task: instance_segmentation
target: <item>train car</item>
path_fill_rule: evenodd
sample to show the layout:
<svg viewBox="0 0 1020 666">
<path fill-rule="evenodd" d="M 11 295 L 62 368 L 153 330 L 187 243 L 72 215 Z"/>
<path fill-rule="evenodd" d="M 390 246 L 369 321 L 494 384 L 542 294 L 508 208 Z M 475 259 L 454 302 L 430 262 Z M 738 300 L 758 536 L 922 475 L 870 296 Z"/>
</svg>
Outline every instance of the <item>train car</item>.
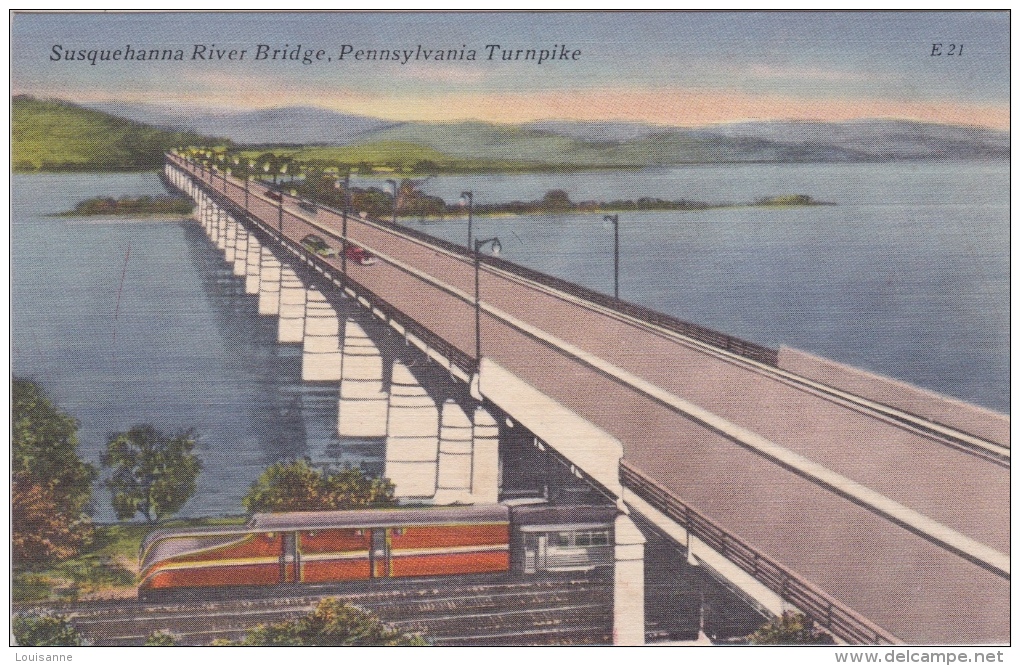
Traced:
<svg viewBox="0 0 1020 666">
<path fill-rule="evenodd" d="M 509 510 L 503 505 L 485 506 L 257 514 L 244 526 L 153 531 L 140 548 L 140 598 L 171 589 L 310 583 L 404 577 L 503 572 L 510 571 L 510 535 Z"/>
</svg>

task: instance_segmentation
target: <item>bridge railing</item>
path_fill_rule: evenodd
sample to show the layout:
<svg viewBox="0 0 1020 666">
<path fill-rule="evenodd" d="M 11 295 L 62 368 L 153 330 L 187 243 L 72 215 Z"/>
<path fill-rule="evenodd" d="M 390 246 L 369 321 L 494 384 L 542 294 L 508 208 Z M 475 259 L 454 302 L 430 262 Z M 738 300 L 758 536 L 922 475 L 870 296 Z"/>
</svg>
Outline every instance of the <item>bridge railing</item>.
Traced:
<svg viewBox="0 0 1020 666">
<path fill-rule="evenodd" d="M 896 644 L 900 642 L 896 637 L 836 600 L 805 579 L 769 558 L 726 531 L 674 496 L 671 492 L 624 460 L 620 466 L 621 481 L 624 485 L 665 515 L 769 589 L 801 610 L 818 624 L 848 643 L 869 645 Z"/>
<path fill-rule="evenodd" d="M 673 317 L 642 306 L 627 302 L 566 280 L 549 275 L 501 258 L 481 255 L 480 262 L 486 264 L 617 312 L 621 313 L 742 356 L 774 367 L 778 365 L 778 350 L 763 346 Z M 372 220 L 376 224 L 469 258 L 473 258 L 465 247 L 411 228 L 383 220 Z"/>
</svg>

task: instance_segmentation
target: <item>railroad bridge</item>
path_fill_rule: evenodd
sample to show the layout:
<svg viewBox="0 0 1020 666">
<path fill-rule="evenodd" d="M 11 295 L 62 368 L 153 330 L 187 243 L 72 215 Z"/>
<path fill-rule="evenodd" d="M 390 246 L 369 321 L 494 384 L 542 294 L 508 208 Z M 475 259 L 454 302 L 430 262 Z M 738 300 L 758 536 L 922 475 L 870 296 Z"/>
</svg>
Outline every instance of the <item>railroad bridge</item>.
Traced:
<svg viewBox="0 0 1020 666">
<path fill-rule="evenodd" d="M 644 642 L 644 537 L 634 521 L 674 541 L 696 563 L 770 613 L 800 610 L 847 644 L 1009 642 L 1009 417 L 795 350 L 760 347 L 387 222 L 307 203 L 254 180 L 241 180 L 170 153 L 166 158 L 165 179 L 198 202 L 196 217 L 259 302 L 259 313 L 279 317 L 279 342 L 303 344 L 303 379 L 338 384 L 338 435 L 387 438 L 385 470 L 400 496 L 437 504 L 494 502 L 500 499 L 500 439 L 515 425 L 617 504 L 621 514 L 615 524 L 614 641 L 624 645 Z M 355 244 L 379 258 L 375 265 L 312 252 L 300 243 L 310 233 L 339 249 Z M 382 327 L 431 361 L 427 372 L 375 332 Z"/>
</svg>

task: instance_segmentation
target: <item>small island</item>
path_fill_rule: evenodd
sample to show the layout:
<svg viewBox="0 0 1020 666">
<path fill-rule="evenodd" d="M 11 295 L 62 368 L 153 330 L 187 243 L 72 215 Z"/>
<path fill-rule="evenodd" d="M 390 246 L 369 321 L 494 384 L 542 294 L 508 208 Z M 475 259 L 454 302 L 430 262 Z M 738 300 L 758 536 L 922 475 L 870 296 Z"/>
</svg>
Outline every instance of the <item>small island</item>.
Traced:
<svg viewBox="0 0 1020 666">
<path fill-rule="evenodd" d="M 73 209 L 59 214 L 60 216 L 69 217 L 112 215 L 117 216 L 142 217 L 158 216 L 183 217 L 190 216 L 195 204 L 190 200 L 182 197 L 168 196 L 142 197 L 122 197 L 117 199 L 110 197 L 95 197 L 78 202 Z"/>
</svg>

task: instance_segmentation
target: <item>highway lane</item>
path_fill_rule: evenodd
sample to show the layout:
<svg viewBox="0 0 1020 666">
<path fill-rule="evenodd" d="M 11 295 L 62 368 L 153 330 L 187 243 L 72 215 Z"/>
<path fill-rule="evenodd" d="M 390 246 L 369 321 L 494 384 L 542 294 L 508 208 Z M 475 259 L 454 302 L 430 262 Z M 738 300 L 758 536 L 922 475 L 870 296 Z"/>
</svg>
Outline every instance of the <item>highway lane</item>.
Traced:
<svg viewBox="0 0 1020 666">
<path fill-rule="evenodd" d="M 584 366 L 487 314 L 483 326 L 484 354 L 622 440 L 627 459 L 721 525 L 909 641 L 924 624 L 952 633 L 933 640 L 1002 640 L 1003 621 L 959 618 L 950 629 L 944 618 L 956 608 L 989 608 L 991 616 L 1008 617 L 1008 582 L 879 517 Z M 749 372 L 746 365 L 577 303 L 485 268 L 481 287 L 485 301 L 667 389 L 918 510 L 988 545 L 1008 552 L 1008 470 L 759 372 Z M 470 355 L 474 349 L 473 308 L 463 300 L 386 263 L 370 267 L 349 265 L 351 276 Z M 348 236 L 375 251 L 395 257 L 468 295 L 474 290 L 471 262 L 352 218 Z M 300 217 L 314 217 L 296 207 L 285 215 L 285 234 L 296 241 L 316 228 Z M 276 206 L 251 199 L 257 216 L 276 222 Z M 339 217 L 321 208 L 314 220 L 339 232 Z M 846 562 L 843 568 L 832 568 L 833 561 Z M 229 193 L 242 201 L 232 186 Z"/>
<path fill-rule="evenodd" d="M 678 345 L 675 339 L 550 294 L 547 289 L 511 279 L 483 267 L 481 286 L 484 301 L 719 415 L 1001 551 L 1009 552 L 1009 471 L 922 434 L 856 410 L 768 373 L 749 372 L 747 364 L 697 346 Z M 388 254 L 465 293 L 473 294 L 473 267 L 469 261 L 355 219 L 348 221 L 349 235 L 375 251 Z M 459 299 L 444 294 L 430 305 L 422 297 L 410 299 L 401 309 L 467 353 L 474 353 L 473 308 Z M 349 266 L 353 276 L 381 296 L 387 289 L 433 292 L 431 286 L 378 267 Z M 319 231 L 300 218 L 312 216 L 298 208 L 293 216 L 288 210 L 284 217 L 284 232 L 293 239 Z M 314 221 L 340 233 L 340 217 L 322 208 Z M 488 337 L 483 329 L 484 355 L 498 354 L 499 346 L 484 345 Z M 924 460 L 926 473 L 919 477 L 916 460 Z M 266 203 L 255 212 L 268 216 L 271 207 Z M 486 329 L 494 322 L 485 316 Z M 956 501 L 967 496 L 972 502 Z"/>
</svg>

